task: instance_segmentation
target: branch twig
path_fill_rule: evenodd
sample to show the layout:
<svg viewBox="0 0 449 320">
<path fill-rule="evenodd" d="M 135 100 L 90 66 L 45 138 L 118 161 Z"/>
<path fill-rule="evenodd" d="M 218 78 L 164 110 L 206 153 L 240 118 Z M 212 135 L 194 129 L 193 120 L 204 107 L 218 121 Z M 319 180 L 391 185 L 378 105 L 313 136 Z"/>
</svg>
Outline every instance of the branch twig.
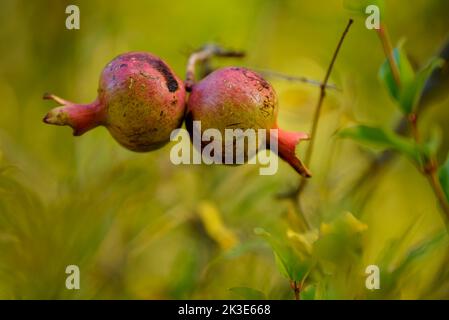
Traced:
<svg viewBox="0 0 449 320">
<path fill-rule="evenodd" d="M 324 99 L 326 95 L 326 87 L 335 62 L 344 40 L 353 22 L 351 18 L 341 36 L 338 44 L 332 58 L 323 81 L 320 86 L 320 92 L 319 99 L 315 111 L 310 134 L 311 138 L 310 143 L 307 149 L 304 162 L 305 166 L 309 166 L 313 152 L 319 120 Z M 307 183 L 307 179 L 301 179 L 299 184 L 297 188 L 283 196 L 289 198 L 290 198 L 296 202 L 297 198 L 305 187 Z"/>
<path fill-rule="evenodd" d="M 285 74 L 275 71 L 263 69 L 250 68 L 253 70 L 259 73 L 264 76 L 271 77 L 273 77 L 293 82 L 300 82 L 320 87 L 322 83 L 319 81 L 307 78 L 308 77 L 300 76 L 294 76 Z M 341 91 L 335 84 L 327 84 L 325 89 L 330 89 L 334 90 Z"/>
<path fill-rule="evenodd" d="M 427 173 L 427 177 L 432 188 L 437 198 L 443 213 L 444 213 L 444 216 L 443 216 L 446 227 L 449 231 L 449 203 L 447 202 L 445 194 L 437 175 L 438 169 L 437 171 L 438 166 L 436 165 L 435 160 L 431 160 L 433 163 L 430 164 L 429 172 Z"/>
<path fill-rule="evenodd" d="M 203 63 L 207 63 L 213 56 L 220 57 L 235 57 L 240 58 L 245 56 L 245 53 L 241 51 L 226 50 L 216 45 L 210 44 L 206 45 L 197 51 L 190 55 L 187 65 L 185 85 L 186 91 L 190 92 L 195 82 L 195 74 L 196 66 L 199 62 Z"/>
<path fill-rule="evenodd" d="M 438 163 L 434 156 L 430 154 L 430 158 L 424 157 L 421 169 L 420 166 L 422 164 L 417 164 L 419 170 L 428 180 L 437 199 L 443 214 L 443 219 L 446 227 L 449 231 L 449 203 L 446 197 L 445 193 L 441 184 L 438 177 Z M 415 112 L 409 115 L 408 120 L 410 125 L 413 138 L 417 146 L 419 145 L 420 141 L 420 137 L 418 127 L 418 116 Z"/>
</svg>

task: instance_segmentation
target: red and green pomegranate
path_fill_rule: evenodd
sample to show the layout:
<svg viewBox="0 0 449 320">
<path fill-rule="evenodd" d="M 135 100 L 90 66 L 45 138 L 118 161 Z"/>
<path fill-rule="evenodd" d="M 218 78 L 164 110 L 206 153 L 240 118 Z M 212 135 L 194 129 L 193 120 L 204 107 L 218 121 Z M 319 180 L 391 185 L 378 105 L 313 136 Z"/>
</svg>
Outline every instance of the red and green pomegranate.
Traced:
<svg viewBox="0 0 449 320">
<path fill-rule="evenodd" d="M 258 74 L 245 68 L 227 67 L 215 71 L 194 85 L 187 103 L 187 110 L 186 125 L 192 137 L 194 130 L 201 130 L 196 134 L 201 134 L 208 129 L 218 129 L 224 138 L 226 129 L 239 129 L 243 130 L 252 129 L 265 129 L 268 134 L 266 138 L 268 148 L 273 137 L 269 135 L 270 129 L 278 129 L 278 155 L 287 162 L 300 174 L 306 177 L 310 177 L 310 172 L 296 155 L 295 150 L 298 143 L 309 138 L 307 134 L 299 132 L 290 132 L 280 129 L 277 124 L 278 104 L 276 94 L 272 86 L 262 77 Z M 193 125 L 193 121 L 201 121 L 201 128 L 199 129 Z M 222 149 L 226 148 L 224 139 Z M 205 148 L 206 144 L 201 144 L 201 148 Z M 248 160 L 248 154 L 244 158 Z"/>
<path fill-rule="evenodd" d="M 44 95 L 44 99 L 51 99 L 63 105 L 51 110 L 44 118 L 45 123 L 57 125 L 67 125 L 73 128 L 73 134 L 77 136 L 98 126 L 105 126 L 116 140 L 127 149 L 140 152 L 150 151 L 161 147 L 170 140 L 170 133 L 181 125 L 184 117 L 186 93 L 183 82 L 178 78 L 167 64 L 159 58 L 149 53 L 143 52 L 131 52 L 120 55 L 107 64 L 100 77 L 97 100 L 89 104 L 79 104 L 70 102 L 51 94 Z"/>
</svg>

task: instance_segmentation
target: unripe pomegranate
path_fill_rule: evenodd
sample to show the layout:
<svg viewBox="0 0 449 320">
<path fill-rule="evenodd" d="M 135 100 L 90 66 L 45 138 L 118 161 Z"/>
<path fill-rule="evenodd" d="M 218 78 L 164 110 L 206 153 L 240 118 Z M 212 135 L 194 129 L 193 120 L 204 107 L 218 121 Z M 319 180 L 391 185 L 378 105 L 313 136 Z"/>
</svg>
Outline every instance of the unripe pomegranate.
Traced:
<svg viewBox="0 0 449 320">
<path fill-rule="evenodd" d="M 193 86 L 187 105 L 186 125 L 192 137 L 194 130 L 200 130 L 201 136 L 205 130 L 213 128 L 219 130 L 222 136 L 225 136 L 225 129 L 239 129 L 243 130 L 252 129 L 256 130 L 264 128 L 267 132 L 267 148 L 269 148 L 269 140 L 273 138 L 270 134 L 270 129 L 278 129 L 278 155 L 287 162 L 300 174 L 306 177 L 311 177 L 310 172 L 302 163 L 295 153 L 296 146 L 300 141 L 309 139 L 307 134 L 299 132 L 288 132 L 278 128 L 277 121 L 278 103 L 275 91 L 269 83 L 258 74 L 245 68 L 227 67 L 213 72 Z M 201 121 L 201 130 L 193 125 L 193 121 Z M 222 148 L 226 148 L 224 140 Z M 201 145 L 202 150 L 207 143 Z"/>
<path fill-rule="evenodd" d="M 51 110 L 44 118 L 45 123 L 57 125 L 67 125 L 73 128 L 73 134 L 77 136 L 100 125 L 105 126 L 116 140 L 125 147 L 131 150 L 141 152 L 153 150 L 167 143 L 170 139 L 170 133 L 182 124 L 185 110 L 185 90 L 183 82 L 175 75 L 169 66 L 159 58 L 151 54 L 143 52 L 131 52 L 120 55 L 107 64 L 100 77 L 97 100 L 89 104 L 75 104 L 50 94 L 44 95 L 44 99 L 52 99 L 63 105 Z"/>
</svg>

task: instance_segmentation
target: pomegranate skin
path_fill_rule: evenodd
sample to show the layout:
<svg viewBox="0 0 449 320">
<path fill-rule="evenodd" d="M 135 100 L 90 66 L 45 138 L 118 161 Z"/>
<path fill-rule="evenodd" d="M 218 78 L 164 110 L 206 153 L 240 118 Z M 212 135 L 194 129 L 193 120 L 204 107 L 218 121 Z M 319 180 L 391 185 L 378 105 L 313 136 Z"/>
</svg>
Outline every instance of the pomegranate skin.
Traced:
<svg viewBox="0 0 449 320">
<path fill-rule="evenodd" d="M 161 59 L 149 53 L 143 52 L 130 52 L 118 56 L 106 65 L 101 74 L 99 83 L 98 96 L 95 102 L 85 105 L 75 104 L 51 95 L 44 96 L 44 98 L 52 99 L 64 105 L 50 111 L 44 119 L 45 123 L 60 125 L 70 125 L 74 130 L 74 135 L 80 135 L 97 126 L 102 125 L 106 127 L 117 142 L 130 150 L 140 152 L 150 151 L 161 147 L 169 141 L 171 132 L 182 124 L 185 110 L 185 91 L 183 83 Z"/>
<path fill-rule="evenodd" d="M 210 128 L 214 128 L 220 130 L 223 134 L 225 129 L 270 129 L 276 127 L 276 121 L 278 110 L 278 106 L 276 94 L 269 83 L 256 73 L 244 68 L 229 67 L 217 70 L 213 72 L 193 86 L 187 105 L 187 111 L 190 117 L 194 120 L 201 120 L 201 124 L 205 129 Z"/>
<path fill-rule="evenodd" d="M 118 57 L 108 64 L 101 75 L 99 87 L 99 95 L 106 105 L 106 126 L 114 138 L 120 143 L 129 149 L 136 151 L 148 151 L 159 147 L 169 141 L 170 133 L 181 125 L 184 116 L 185 106 L 185 91 L 183 83 L 162 60 L 151 54 L 140 52 L 132 52 Z"/>
<path fill-rule="evenodd" d="M 262 76 L 248 69 L 236 67 L 226 67 L 213 72 L 193 86 L 187 105 L 186 126 L 192 136 L 195 129 L 192 121 L 201 121 L 201 134 L 208 129 L 218 129 L 224 138 L 226 129 L 240 129 L 244 131 L 248 129 L 258 130 L 263 129 L 267 130 L 266 142 L 269 148 L 270 134 L 270 129 L 278 129 L 278 155 L 292 166 L 297 172 L 306 177 L 312 176 L 309 171 L 295 154 L 296 145 L 302 140 L 310 139 L 307 134 L 299 132 L 288 132 L 278 128 L 277 122 L 278 108 L 278 102 L 276 94 L 273 88 Z M 252 155 L 248 155 L 247 150 L 245 150 L 244 158 L 246 162 Z M 222 140 L 222 148 L 225 149 L 225 142 Z M 202 143 L 201 148 L 209 143 Z M 237 150 L 233 149 L 234 155 Z"/>
</svg>

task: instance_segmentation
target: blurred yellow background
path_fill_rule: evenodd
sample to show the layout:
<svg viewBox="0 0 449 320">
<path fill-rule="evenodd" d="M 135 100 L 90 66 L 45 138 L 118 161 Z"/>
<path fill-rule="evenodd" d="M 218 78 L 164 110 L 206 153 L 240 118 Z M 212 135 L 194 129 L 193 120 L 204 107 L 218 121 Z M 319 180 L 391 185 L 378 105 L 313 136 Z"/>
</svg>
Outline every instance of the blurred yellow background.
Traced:
<svg viewBox="0 0 449 320">
<path fill-rule="evenodd" d="M 91 102 L 96 96 L 98 78 L 103 66 L 120 53 L 139 50 L 148 51 L 160 56 L 183 78 L 188 54 L 203 44 L 212 42 L 247 52 L 247 58 L 240 60 L 214 60 L 214 66 L 235 65 L 271 70 L 321 80 L 343 29 L 351 13 L 344 9 L 341 0 L 323 1 L 270 0 L 184 1 L 61 1 L 57 0 L 35 1 L 3 0 L 0 12 L 0 298 L 137 299 L 220 299 L 246 297 L 233 288 L 252 288 L 272 299 L 293 299 L 289 282 L 277 270 L 272 251 L 253 229 L 263 228 L 273 234 L 287 236 L 288 230 L 294 230 L 295 213 L 290 203 L 275 196 L 298 183 L 298 175 L 283 161 L 276 176 L 259 176 L 257 166 L 174 166 L 169 159 L 170 145 L 151 153 L 137 154 L 121 148 L 103 127 L 79 137 L 72 137 L 70 129 L 44 125 L 42 118 L 54 104 L 42 100 L 42 94 L 48 91 L 75 102 Z M 324 299 L 405 298 L 449 298 L 449 275 L 444 267 L 449 262 L 447 236 L 399 271 L 391 272 L 413 248 L 441 233 L 444 227 L 434 195 L 427 182 L 406 159 L 399 157 L 391 163 L 379 179 L 363 184 L 357 192 L 346 194 L 374 154 L 351 142 L 334 137 L 338 129 L 356 123 L 393 127 L 399 117 L 399 112 L 378 78 L 378 68 L 384 60 L 382 48 L 374 31 L 366 30 L 363 19 L 357 18 L 342 48 L 330 81 L 341 88 L 341 92 L 329 91 L 323 108 L 311 168 L 314 175 L 303 195 L 303 212 L 315 230 L 341 212 L 350 211 L 366 228 L 353 257 L 340 256 L 317 278 L 308 279 L 306 285 L 315 288 L 313 297 Z M 395 45 L 402 37 L 413 62 L 420 66 L 437 52 L 447 38 L 449 3 L 443 0 L 399 0 L 387 2 L 385 20 Z M 280 106 L 279 125 L 290 130 L 309 131 L 319 89 L 310 85 L 269 79 L 278 93 Z M 436 101 L 422 117 L 423 134 L 429 134 L 428 128 L 439 126 L 443 132 L 442 161 L 449 146 L 449 100 Z M 365 289 L 365 266 L 380 263 L 387 252 L 385 282 L 377 292 Z M 65 289 L 65 267 L 72 264 L 79 265 L 81 272 L 81 290 Z M 71 3 L 80 7 L 81 30 L 67 30 L 65 9 Z"/>
</svg>

